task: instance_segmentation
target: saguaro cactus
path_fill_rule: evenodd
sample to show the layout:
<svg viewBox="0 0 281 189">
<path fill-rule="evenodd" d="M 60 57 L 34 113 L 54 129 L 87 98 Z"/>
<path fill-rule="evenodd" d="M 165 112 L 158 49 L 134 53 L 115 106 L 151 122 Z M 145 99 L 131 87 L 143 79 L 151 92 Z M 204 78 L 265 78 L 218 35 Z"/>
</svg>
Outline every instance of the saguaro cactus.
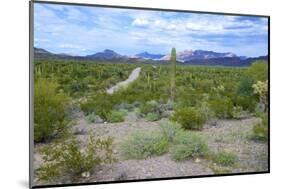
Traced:
<svg viewBox="0 0 281 189">
<path fill-rule="evenodd" d="M 174 48 L 172 48 L 171 55 L 171 71 L 170 69 L 171 73 L 171 84 L 170 88 L 171 86 L 170 90 L 171 94 L 170 94 L 171 96 L 170 97 L 173 102 L 175 100 L 175 96 L 176 88 L 175 90 L 176 84 L 175 85 L 176 81 L 176 49 Z"/>
</svg>

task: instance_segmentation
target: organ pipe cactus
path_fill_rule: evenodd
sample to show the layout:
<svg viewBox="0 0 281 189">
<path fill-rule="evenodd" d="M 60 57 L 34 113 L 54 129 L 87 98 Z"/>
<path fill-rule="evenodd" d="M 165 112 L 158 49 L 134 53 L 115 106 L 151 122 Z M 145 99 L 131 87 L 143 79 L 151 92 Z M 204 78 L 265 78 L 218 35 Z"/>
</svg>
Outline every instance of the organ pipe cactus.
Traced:
<svg viewBox="0 0 281 189">
<path fill-rule="evenodd" d="M 170 95 L 171 101 L 174 101 L 175 100 L 175 96 L 176 88 L 175 90 L 176 84 L 176 49 L 174 48 L 172 48 L 171 55 L 171 60 L 170 58 L 171 64 L 171 82 Z"/>
</svg>

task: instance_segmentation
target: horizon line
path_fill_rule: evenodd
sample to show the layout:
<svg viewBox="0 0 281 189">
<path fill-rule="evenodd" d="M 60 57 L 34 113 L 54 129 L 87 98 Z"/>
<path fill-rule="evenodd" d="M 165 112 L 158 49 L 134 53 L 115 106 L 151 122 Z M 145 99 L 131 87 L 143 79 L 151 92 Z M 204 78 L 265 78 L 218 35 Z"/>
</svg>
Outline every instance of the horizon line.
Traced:
<svg viewBox="0 0 281 189">
<path fill-rule="evenodd" d="M 164 54 L 160 53 L 152 53 L 146 50 L 140 52 L 136 54 L 130 54 L 132 55 L 125 54 L 127 55 L 119 53 L 115 50 L 108 48 L 102 49 L 104 50 L 94 52 L 91 54 L 82 55 L 69 53 L 65 52 L 58 53 L 51 50 L 49 50 L 45 48 L 39 47 L 34 45 L 33 48 L 42 49 L 49 52 L 53 54 L 63 54 L 71 56 L 76 56 L 85 57 L 90 55 L 94 55 L 94 54 L 103 52 L 107 50 L 110 50 L 122 56 L 134 56 L 138 54 L 144 53 L 148 53 L 152 55 L 161 55 L 165 56 L 171 54 L 169 53 Z M 207 52 L 224 53 L 232 53 L 237 57 L 242 57 L 253 58 L 257 57 L 268 56 L 268 54 L 256 56 L 250 56 L 242 55 L 240 56 L 235 53 L 231 52 L 219 52 L 210 50 L 196 49 L 187 49 L 185 50 L 176 52 L 192 51 L 203 51 Z"/>
</svg>

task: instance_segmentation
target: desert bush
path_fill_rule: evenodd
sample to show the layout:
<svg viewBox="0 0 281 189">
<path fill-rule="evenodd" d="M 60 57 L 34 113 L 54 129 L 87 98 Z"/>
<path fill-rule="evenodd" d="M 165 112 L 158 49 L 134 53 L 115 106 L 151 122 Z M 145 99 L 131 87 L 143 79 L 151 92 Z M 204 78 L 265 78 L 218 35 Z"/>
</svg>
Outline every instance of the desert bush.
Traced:
<svg viewBox="0 0 281 189">
<path fill-rule="evenodd" d="M 183 132 L 183 131 L 180 125 L 172 122 L 167 121 L 169 122 L 164 122 L 160 124 L 160 126 L 164 136 L 167 138 L 169 142 L 174 142 L 175 138 L 178 133 Z"/>
<path fill-rule="evenodd" d="M 112 139 L 95 139 L 93 135 L 90 135 L 90 140 L 85 149 L 82 150 L 80 147 L 80 142 L 76 139 L 60 142 L 54 143 L 45 147 L 40 150 L 44 162 L 41 167 L 36 170 L 36 173 L 39 179 L 45 181 L 52 181 L 57 179 L 63 175 L 68 177 L 70 181 L 78 181 L 82 177 L 84 173 L 92 171 L 95 166 L 102 163 L 110 163 L 114 161 L 112 154 Z"/>
<path fill-rule="evenodd" d="M 265 61 L 257 61 L 253 63 L 250 68 L 247 69 L 245 73 L 246 75 L 255 81 L 264 81 L 268 80 L 268 63 Z"/>
<path fill-rule="evenodd" d="M 150 132 L 138 132 L 134 133 L 131 135 L 121 143 L 120 150 L 124 157 L 131 159 L 143 159 L 153 155 L 160 155 L 166 152 L 167 152 L 169 144 L 167 139 L 162 133 L 158 132 L 154 132 L 148 131 Z"/>
<path fill-rule="evenodd" d="M 88 124 L 89 123 L 95 123 L 97 116 L 93 111 L 92 113 L 86 116 L 85 118 Z"/>
<path fill-rule="evenodd" d="M 85 102 L 81 103 L 80 107 L 83 112 L 87 115 L 92 113 L 93 111 L 103 119 L 106 120 L 107 116 L 113 109 L 114 104 L 113 99 L 114 98 L 105 93 L 98 93 L 94 95 Z"/>
<path fill-rule="evenodd" d="M 252 79 L 248 77 L 242 77 L 239 82 L 236 90 L 236 94 L 239 96 L 253 96 L 253 94 L 254 90 L 253 90 L 252 86 L 254 83 L 253 79 Z"/>
<path fill-rule="evenodd" d="M 258 140 L 267 141 L 268 141 L 268 113 L 264 113 L 260 115 L 260 116 L 262 120 L 261 122 L 254 125 L 253 128 L 253 138 Z"/>
<path fill-rule="evenodd" d="M 176 122 L 180 124 L 183 127 L 181 128 L 188 129 L 201 130 L 205 121 L 203 116 L 202 116 L 197 108 L 191 107 L 184 107 L 182 108 L 177 108 L 171 118 L 171 120 Z"/>
<path fill-rule="evenodd" d="M 61 136 L 66 133 L 70 122 L 69 116 L 66 112 L 67 107 L 69 104 L 69 98 L 65 94 L 61 92 L 57 92 L 58 84 L 52 81 L 48 81 L 47 79 L 40 79 L 35 82 L 34 101 L 34 142 L 42 142 Z"/>
<path fill-rule="evenodd" d="M 110 112 L 107 116 L 108 117 L 106 117 L 109 122 L 114 123 L 119 122 L 123 122 L 124 120 L 124 113 L 120 111 L 114 110 Z"/>
<path fill-rule="evenodd" d="M 187 159 L 191 157 L 204 156 L 208 152 L 208 148 L 207 144 L 203 138 L 197 134 L 192 132 L 181 132 L 176 135 L 174 142 L 175 145 L 173 147 L 171 151 L 171 156 L 173 160 L 177 161 L 181 161 Z"/>
<path fill-rule="evenodd" d="M 216 117 L 221 118 L 232 118 L 232 114 L 233 104 L 231 100 L 227 98 L 218 98 L 214 99 L 209 101 L 209 102 L 211 110 L 214 111 Z"/>
<path fill-rule="evenodd" d="M 197 106 L 200 113 L 203 118 L 203 120 L 206 120 L 204 121 L 212 124 L 215 124 L 217 120 L 216 115 L 215 117 L 215 112 L 211 109 L 209 103 L 205 100 L 204 100 L 197 105 Z"/>
<path fill-rule="evenodd" d="M 232 114 L 233 118 L 237 119 L 241 119 L 246 117 L 250 114 L 246 111 L 244 111 L 242 107 L 238 106 L 234 106 L 232 112 Z"/>
<path fill-rule="evenodd" d="M 152 100 L 145 103 L 142 103 L 139 108 L 140 112 L 141 113 L 145 115 L 149 113 L 156 113 L 161 114 L 160 107 L 158 102 L 154 100 Z"/>
<path fill-rule="evenodd" d="M 124 115 L 122 116 L 127 116 L 129 111 L 126 109 L 119 109 L 119 111 Z"/>
<path fill-rule="evenodd" d="M 224 151 L 220 151 L 214 155 L 214 159 L 215 163 L 216 163 L 223 166 L 230 166 L 234 164 L 237 159 L 237 156 L 233 153 Z"/>
<path fill-rule="evenodd" d="M 145 118 L 146 120 L 151 121 L 156 121 L 160 119 L 159 115 L 156 113 L 148 113 Z"/>
<path fill-rule="evenodd" d="M 252 95 L 253 96 L 247 96 L 233 95 L 231 98 L 232 101 L 235 106 L 239 106 L 243 108 L 243 110 L 246 110 L 250 112 L 255 112 L 256 105 L 258 101 L 256 97 Z"/>
</svg>

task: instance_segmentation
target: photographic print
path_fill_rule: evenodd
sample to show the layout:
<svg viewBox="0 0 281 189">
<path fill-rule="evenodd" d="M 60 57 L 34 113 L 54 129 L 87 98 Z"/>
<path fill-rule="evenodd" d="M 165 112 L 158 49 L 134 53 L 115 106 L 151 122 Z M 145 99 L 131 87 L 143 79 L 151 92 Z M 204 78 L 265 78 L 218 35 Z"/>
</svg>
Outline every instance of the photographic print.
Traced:
<svg viewBox="0 0 281 189">
<path fill-rule="evenodd" d="M 31 79 L 31 99 L 30 120 L 31 146 L 30 163 L 31 187 L 53 186 L 138 181 L 145 181 L 163 179 L 262 173 L 269 173 L 269 17 L 265 16 L 140 8 L 94 5 L 41 2 L 31 2 Z"/>
</svg>

